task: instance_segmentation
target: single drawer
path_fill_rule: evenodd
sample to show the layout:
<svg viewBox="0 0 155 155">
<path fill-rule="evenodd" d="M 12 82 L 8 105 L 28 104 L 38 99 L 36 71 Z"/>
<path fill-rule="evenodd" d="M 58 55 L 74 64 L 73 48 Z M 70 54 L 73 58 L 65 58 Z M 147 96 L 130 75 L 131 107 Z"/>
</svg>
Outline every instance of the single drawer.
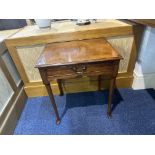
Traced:
<svg viewBox="0 0 155 155">
<path fill-rule="evenodd" d="M 80 76 L 85 76 L 102 75 L 106 75 L 111 76 L 113 75 L 115 71 L 115 67 L 117 67 L 116 63 L 115 63 L 112 61 L 108 62 L 96 63 L 84 64 L 80 64 L 64 66 L 54 67 L 49 68 L 47 71 L 47 76 L 53 78 L 59 78 L 59 77 L 63 79 L 64 78 L 72 78 Z"/>
</svg>

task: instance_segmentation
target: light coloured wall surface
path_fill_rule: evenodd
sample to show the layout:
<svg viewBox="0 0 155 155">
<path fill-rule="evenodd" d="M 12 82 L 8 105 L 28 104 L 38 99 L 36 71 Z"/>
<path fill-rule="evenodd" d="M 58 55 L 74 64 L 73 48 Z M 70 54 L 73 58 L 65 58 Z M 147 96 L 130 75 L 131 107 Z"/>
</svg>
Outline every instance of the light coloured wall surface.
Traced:
<svg viewBox="0 0 155 155">
<path fill-rule="evenodd" d="M 41 81 L 41 79 L 38 69 L 34 68 L 37 60 L 40 55 L 42 52 L 44 48 L 44 45 L 33 45 L 35 46 L 17 47 L 17 51 L 21 61 L 23 65 L 29 80 L 29 81 L 33 82 L 34 81 Z"/>
<path fill-rule="evenodd" d="M 0 115 L 1 113 L 7 104 L 9 100 L 13 94 L 14 93 L 11 87 L 4 74 L 2 71 L 1 67 L 0 70 Z"/>
<path fill-rule="evenodd" d="M 111 43 L 111 44 L 120 54 L 123 58 L 124 59 L 120 61 L 119 70 L 119 72 L 126 72 L 127 70 L 129 61 L 132 48 L 133 40 L 133 36 L 124 36 L 122 37 L 114 37 L 106 39 Z"/>
<path fill-rule="evenodd" d="M 151 88 L 155 88 L 155 28 L 147 27 L 146 28 L 144 32 L 142 40 L 141 45 L 139 52 L 138 58 L 135 66 L 134 73 L 133 89 L 140 89 Z"/>
<path fill-rule="evenodd" d="M 15 82 L 17 86 L 18 86 L 18 85 L 21 80 L 16 68 L 12 60 L 12 59 L 9 54 L 4 43 L 4 39 L 8 38 L 11 35 L 20 30 L 8 30 L 6 31 L 0 31 L 0 56 L 3 60 L 6 65 L 7 68 Z M 2 113 L 4 109 L 7 105 L 14 93 L 14 92 L 9 82 L 5 76 L 4 71 L 3 73 L 2 69 L 0 65 L 0 116 L 1 114 Z"/>
<path fill-rule="evenodd" d="M 139 56 L 138 59 L 137 64 L 140 64 L 141 70 L 141 71 L 143 74 L 148 73 L 155 73 L 155 28 L 147 27 L 146 27 L 143 37 L 142 44 L 141 42 L 141 47 L 139 52 Z M 137 71 L 140 71 L 139 68 L 135 68 L 139 70 Z M 139 67 L 138 65 L 137 67 Z"/>
<path fill-rule="evenodd" d="M 6 52 L 2 55 L 2 57 L 8 69 L 16 84 L 18 86 L 21 80 L 18 72 L 17 71 L 17 70 L 10 55 L 9 55 L 8 51 Z"/>
</svg>

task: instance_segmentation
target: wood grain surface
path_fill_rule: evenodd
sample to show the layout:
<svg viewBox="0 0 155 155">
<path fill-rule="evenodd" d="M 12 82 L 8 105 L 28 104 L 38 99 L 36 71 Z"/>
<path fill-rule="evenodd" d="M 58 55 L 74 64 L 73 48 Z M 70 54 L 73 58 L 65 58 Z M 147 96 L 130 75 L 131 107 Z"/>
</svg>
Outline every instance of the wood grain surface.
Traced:
<svg viewBox="0 0 155 155">
<path fill-rule="evenodd" d="M 102 39 L 94 39 L 78 41 L 65 42 L 61 43 L 54 43 L 46 45 L 44 51 L 39 58 L 36 65 L 37 68 L 50 66 L 56 66 L 65 65 L 82 63 L 97 62 L 113 60 L 118 60 L 121 58 L 122 58 L 116 50 L 114 50 L 110 44 L 104 39 L 100 38 Z"/>
</svg>

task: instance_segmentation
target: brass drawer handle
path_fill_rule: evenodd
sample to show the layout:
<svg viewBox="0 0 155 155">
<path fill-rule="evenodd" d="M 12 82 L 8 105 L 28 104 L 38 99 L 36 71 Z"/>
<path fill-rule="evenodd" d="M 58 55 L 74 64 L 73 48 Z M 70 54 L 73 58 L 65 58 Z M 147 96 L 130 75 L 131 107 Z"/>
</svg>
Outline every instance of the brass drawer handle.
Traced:
<svg viewBox="0 0 155 155">
<path fill-rule="evenodd" d="M 84 65 L 79 65 L 81 66 L 76 66 L 71 69 L 76 72 L 78 75 L 82 75 L 84 72 L 85 70 L 86 72 L 87 67 Z"/>
</svg>

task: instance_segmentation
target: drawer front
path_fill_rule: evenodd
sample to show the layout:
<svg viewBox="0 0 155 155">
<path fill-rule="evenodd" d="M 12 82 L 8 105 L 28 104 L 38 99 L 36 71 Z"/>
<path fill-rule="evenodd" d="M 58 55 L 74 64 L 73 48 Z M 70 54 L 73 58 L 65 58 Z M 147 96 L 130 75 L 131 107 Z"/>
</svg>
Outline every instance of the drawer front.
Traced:
<svg viewBox="0 0 155 155">
<path fill-rule="evenodd" d="M 87 64 L 83 64 L 71 65 L 65 66 L 53 67 L 47 70 L 47 73 L 48 77 L 55 78 L 73 78 L 82 76 L 86 76 L 101 75 L 106 75 L 111 76 L 115 74 L 114 72 L 116 72 L 114 68 L 118 66 L 119 65 L 113 62 L 105 62 L 103 63 L 99 63 Z"/>
</svg>

